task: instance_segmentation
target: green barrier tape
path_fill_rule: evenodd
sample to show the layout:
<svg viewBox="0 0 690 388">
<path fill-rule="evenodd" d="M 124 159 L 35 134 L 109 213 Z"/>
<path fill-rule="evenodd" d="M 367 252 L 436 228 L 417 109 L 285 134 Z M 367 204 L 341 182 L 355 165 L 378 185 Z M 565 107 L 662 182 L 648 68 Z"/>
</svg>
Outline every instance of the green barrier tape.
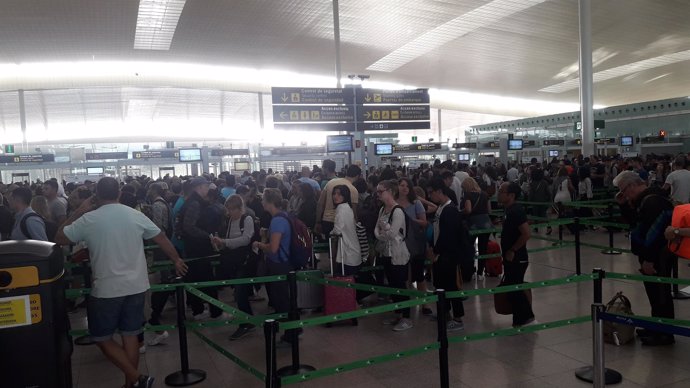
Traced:
<svg viewBox="0 0 690 388">
<path fill-rule="evenodd" d="M 631 229 L 629 224 L 618 223 L 588 219 L 583 219 L 580 223 L 584 225 L 603 226 L 608 226 L 627 230 Z"/>
<path fill-rule="evenodd" d="M 426 293 L 414 290 L 393 288 L 389 287 L 367 285 L 363 284 L 352 283 L 310 276 L 307 274 L 297 273 L 297 280 L 304 281 L 326 285 L 335 286 L 345 288 L 350 288 L 358 290 L 375 292 L 379 293 L 388 294 L 400 295 L 414 297 L 427 297 Z"/>
<path fill-rule="evenodd" d="M 320 369 L 311 372 L 284 377 L 280 380 L 282 385 L 288 385 L 307 381 L 322 377 L 339 374 L 357 369 L 392 361 L 421 354 L 430 351 L 437 350 L 441 347 L 437 341 L 426 345 L 407 350 L 384 355 L 371 357 L 366 359 L 353 362 L 333 367 Z"/>
<path fill-rule="evenodd" d="M 639 281 L 659 283 L 670 284 L 686 285 L 690 285 L 690 279 L 680 279 L 665 277 L 650 276 L 644 275 L 631 274 L 627 274 L 611 272 L 606 272 L 606 278 L 615 279 L 634 280 Z"/>
<path fill-rule="evenodd" d="M 632 251 L 628 249 L 614 247 L 612 248 L 605 246 L 600 245 L 581 242 L 580 241 L 581 246 L 598 249 L 605 250 L 610 250 L 627 253 L 632 253 Z"/>
<path fill-rule="evenodd" d="M 220 301 L 193 287 L 185 286 L 185 290 L 189 293 L 196 296 L 201 299 L 219 308 L 225 312 L 233 315 L 233 319 L 231 321 L 229 320 L 226 322 L 236 321 L 245 322 L 249 322 L 254 320 L 254 318 L 246 313 L 234 307 L 228 305 Z"/>
<path fill-rule="evenodd" d="M 176 330 L 178 326 L 173 324 L 169 325 L 148 325 L 148 324 L 144 326 L 144 331 L 149 332 L 154 332 L 170 330 Z M 75 329 L 69 331 L 69 335 L 73 337 L 77 337 L 82 336 L 89 335 L 88 329 Z"/>
<path fill-rule="evenodd" d="M 501 233 L 502 229 L 503 228 L 491 228 L 487 229 L 478 229 L 470 230 L 469 233 L 470 236 L 474 236 L 484 234 Z"/>
<path fill-rule="evenodd" d="M 447 292 L 446 295 L 447 299 L 483 295 L 496 294 L 528 289 L 548 287 L 558 285 L 572 284 L 582 282 L 589 281 L 597 279 L 599 275 L 596 273 L 591 274 L 575 275 L 572 276 L 535 282 L 503 286 L 493 288 L 462 291 L 457 291 Z"/>
<path fill-rule="evenodd" d="M 317 243 L 313 244 L 313 252 L 316 253 L 328 253 L 329 251 L 329 244 L 327 243 Z"/>
<path fill-rule="evenodd" d="M 502 329 L 496 331 L 481 333 L 466 335 L 452 336 L 448 338 L 449 343 L 461 343 L 489 339 L 498 337 L 511 336 L 519 334 L 531 333 L 539 331 L 588 322 L 591 322 L 592 319 L 590 315 L 586 315 L 569 319 L 562 320 L 525 326 L 517 328 Z"/>
<path fill-rule="evenodd" d="M 212 348 L 236 364 L 241 368 L 250 373 L 262 381 L 265 381 L 266 375 L 242 360 L 238 357 L 219 345 L 215 343 L 210 339 L 196 330 L 191 331 Z"/>
<path fill-rule="evenodd" d="M 279 324 L 280 329 L 288 330 L 319 325 L 368 316 L 393 311 L 404 308 L 412 307 L 429 303 L 434 303 L 439 299 L 434 295 L 430 295 L 429 297 L 416 299 L 379 306 L 364 309 L 350 312 L 328 315 L 297 321 L 284 322 Z"/>
<path fill-rule="evenodd" d="M 213 328 L 238 325 L 240 323 L 247 323 L 245 322 L 237 322 L 233 319 L 234 320 L 213 321 L 191 322 L 187 322 L 187 327 L 192 328 Z M 256 325 L 259 322 L 263 323 L 267 319 L 272 319 L 277 320 L 288 319 L 288 313 L 280 313 L 282 314 L 258 315 L 252 316 L 253 320 L 252 324 Z"/>
<path fill-rule="evenodd" d="M 567 248 L 575 245 L 573 242 L 563 241 L 562 244 L 555 246 L 542 247 L 538 248 L 528 249 L 527 252 L 530 253 L 534 253 L 551 250 Z M 485 260 L 497 258 L 502 258 L 502 255 L 499 253 L 491 253 L 487 254 L 475 256 L 475 259 L 480 260 Z M 554 240 L 557 242 L 559 240 Z"/>
</svg>

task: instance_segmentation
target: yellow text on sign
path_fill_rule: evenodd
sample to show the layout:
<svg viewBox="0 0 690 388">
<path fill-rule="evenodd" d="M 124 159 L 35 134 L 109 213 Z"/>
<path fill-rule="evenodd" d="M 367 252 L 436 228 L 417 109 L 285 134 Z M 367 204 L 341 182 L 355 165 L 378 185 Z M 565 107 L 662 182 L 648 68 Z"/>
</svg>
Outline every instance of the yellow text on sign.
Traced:
<svg viewBox="0 0 690 388">
<path fill-rule="evenodd" d="M 30 301 L 29 295 L 24 295 L 14 297 L 0 298 L 0 329 L 29 325 L 31 324 Z"/>
</svg>

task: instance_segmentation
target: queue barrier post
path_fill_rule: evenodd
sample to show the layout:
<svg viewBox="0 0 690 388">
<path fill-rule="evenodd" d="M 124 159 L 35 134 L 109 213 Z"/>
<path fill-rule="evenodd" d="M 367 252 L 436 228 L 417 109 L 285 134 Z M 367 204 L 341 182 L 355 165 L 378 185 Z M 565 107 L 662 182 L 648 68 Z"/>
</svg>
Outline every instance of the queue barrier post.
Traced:
<svg viewBox="0 0 690 388">
<path fill-rule="evenodd" d="M 580 219 L 576 216 L 573 221 L 574 221 L 575 237 L 575 248 L 576 274 L 579 275 L 581 274 L 581 256 L 580 233 Z"/>
<path fill-rule="evenodd" d="M 437 327 L 439 347 L 439 360 L 440 382 L 441 388 L 449 388 L 450 384 L 449 379 L 449 363 L 448 350 L 447 321 L 447 313 L 448 309 L 447 306 L 446 293 L 444 289 L 437 289 L 434 293 L 438 296 L 437 305 Z"/>
<path fill-rule="evenodd" d="M 609 226 L 608 228 L 607 226 L 609 238 L 609 247 L 601 251 L 602 254 L 611 255 L 615 255 L 622 254 L 622 252 L 614 248 L 614 243 L 613 228 Z M 613 215 L 613 204 L 609 203 L 607 208 L 608 210 L 608 222 L 614 222 Z"/>
<path fill-rule="evenodd" d="M 292 364 L 284 367 L 277 370 L 277 376 L 282 377 L 304 373 L 316 370 L 313 366 L 300 364 L 299 339 L 299 329 L 291 329 L 287 331 L 286 336 L 290 339 L 292 354 Z M 288 319 L 291 321 L 300 321 L 300 313 L 297 300 L 297 275 L 295 271 L 290 271 L 287 276 L 289 289 L 290 305 L 290 310 L 288 313 Z"/>
<path fill-rule="evenodd" d="M 84 288 L 90 288 L 92 284 L 92 275 L 91 268 L 89 264 L 89 260 L 85 260 L 80 263 L 80 266 L 83 272 Z M 88 334 L 75 338 L 74 342 L 76 346 L 77 345 L 82 346 L 94 345 L 96 343 L 89 334 Z M 85 302 L 91 296 L 89 295 L 85 295 Z"/>
<path fill-rule="evenodd" d="M 187 338 L 187 333 L 185 311 L 185 295 L 183 282 L 181 277 L 176 277 L 173 282 L 177 284 L 176 289 L 177 324 L 178 330 L 180 353 L 181 370 L 166 376 L 165 381 L 166 385 L 173 386 L 188 386 L 196 384 L 206 379 L 206 372 L 201 369 L 189 369 L 189 360 Z"/>
<path fill-rule="evenodd" d="M 280 387 L 280 379 L 277 374 L 276 347 L 276 337 L 278 330 L 278 322 L 273 319 L 269 319 L 264 322 L 263 326 L 264 330 L 266 362 L 265 387 L 268 388 L 276 388 Z"/>
</svg>

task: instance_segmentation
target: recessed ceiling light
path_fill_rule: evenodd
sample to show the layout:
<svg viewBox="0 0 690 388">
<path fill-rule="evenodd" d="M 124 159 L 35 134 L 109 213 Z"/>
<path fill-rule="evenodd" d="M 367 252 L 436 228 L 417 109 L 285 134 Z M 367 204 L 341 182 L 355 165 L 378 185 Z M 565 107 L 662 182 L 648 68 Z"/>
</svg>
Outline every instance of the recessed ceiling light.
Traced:
<svg viewBox="0 0 690 388">
<path fill-rule="evenodd" d="M 135 34 L 134 49 L 151 50 L 169 50 L 180 16 L 185 4 L 186 0 L 140 0 Z"/>
<path fill-rule="evenodd" d="M 495 23 L 504 18 L 541 3 L 546 0 L 526 0 L 522 1 L 508 0 L 494 0 L 463 15 L 447 22 L 425 33 L 395 50 L 368 67 L 366 69 L 374 71 L 391 72 L 421 56 L 469 33 L 478 29 Z"/>
</svg>

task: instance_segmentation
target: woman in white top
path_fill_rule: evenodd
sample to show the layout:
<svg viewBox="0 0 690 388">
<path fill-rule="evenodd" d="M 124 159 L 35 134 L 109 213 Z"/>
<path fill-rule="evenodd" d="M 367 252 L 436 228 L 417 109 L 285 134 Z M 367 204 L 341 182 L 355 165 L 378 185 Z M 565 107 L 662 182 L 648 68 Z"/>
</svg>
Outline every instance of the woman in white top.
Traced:
<svg viewBox="0 0 690 388">
<path fill-rule="evenodd" d="M 356 231 L 354 213 L 351 206 L 350 190 L 344 184 L 333 187 L 332 194 L 333 203 L 335 210 L 334 228 L 330 235 L 336 236 L 340 239 L 337 250 L 336 259 L 336 263 L 344 263 L 344 276 L 352 276 L 357 273 L 362 263 L 361 252 L 360 246 Z M 338 265 L 334 272 L 340 272 L 342 266 Z"/>
<path fill-rule="evenodd" d="M 404 210 L 398 204 L 395 199 L 398 194 L 398 180 L 385 180 L 378 183 L 376 192 L 383 205 L 380 211 L 374 234 L 377 240 L 377 252 L 379 256 L 379 261 L 383 264 L 389 287 L 406 289 L 409 268 L 408 267 L 410 256 L 404 240 L 406 233 L 406 222 Z M 384 320 L 384 324 L 394 325 L 393 331 L 402 331 L 412 328 L 413 324 L 410 319 L 410 308 L 396 311 L 402 316 Z M 397 303 L 408 299 L 406 296 L 392 295 L 393 301 Z"/>
</svg>

